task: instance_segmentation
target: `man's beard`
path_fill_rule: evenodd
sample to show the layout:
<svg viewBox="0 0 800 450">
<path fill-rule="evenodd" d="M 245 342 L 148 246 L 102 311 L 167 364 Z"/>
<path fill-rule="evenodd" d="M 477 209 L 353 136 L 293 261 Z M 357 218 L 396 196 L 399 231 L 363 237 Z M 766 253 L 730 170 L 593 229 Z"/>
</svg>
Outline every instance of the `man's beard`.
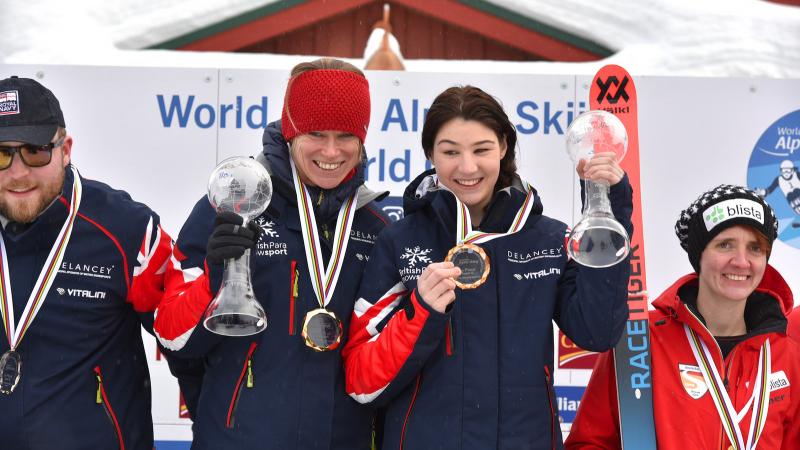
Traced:
<svg viewBox="0 0 800 450">
<path fill-rule="evenodd" d="M 29 200 L 21 203 L 17 202 L 9 202 L 0 196 L 0 213 L 9 220 L 21 223 L 31 223 L 46 209 L 61 192 L 66 172 L 62 169 L 57 178 L 40 186 L 40 194 Z M 24 184 L 16 185 L 11 184 L 7 188 L 27 187 Z"/>
</svg>

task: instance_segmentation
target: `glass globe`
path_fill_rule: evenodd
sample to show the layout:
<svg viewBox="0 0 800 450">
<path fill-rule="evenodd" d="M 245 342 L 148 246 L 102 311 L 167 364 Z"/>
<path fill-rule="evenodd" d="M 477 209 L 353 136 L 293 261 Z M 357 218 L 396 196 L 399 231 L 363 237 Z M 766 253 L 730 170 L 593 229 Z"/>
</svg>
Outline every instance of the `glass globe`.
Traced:
<svg viewBox="0 0 800 450">
<path fill-rule="evenodd" d="M 265 211 L 271 199 L 272 193 L 272 184 L 269 174 L 264 166 L 256 160 L 246 157 L 232 157 L 221 162 L 210 175 L 208 186 L 208 198 L 213 208 L 218 212 L 233 212 L 243 217 L 246 223 L 250 220 L 256 218 Z"/>
<path fill-rule="evenodd" d="M 607 152 L 614 152 L 618 162 L 623 159 L 627 151 L 628 142 L 627 133 L 624 125 L 614 114 L 601 110 L 594 110 L 583 113 L 574 119 L 567 129 L 566 133 L 566 144 L 568 155 L 576 165 L 581 159 L 591 159 L 596 153 Z"/>
</svg>

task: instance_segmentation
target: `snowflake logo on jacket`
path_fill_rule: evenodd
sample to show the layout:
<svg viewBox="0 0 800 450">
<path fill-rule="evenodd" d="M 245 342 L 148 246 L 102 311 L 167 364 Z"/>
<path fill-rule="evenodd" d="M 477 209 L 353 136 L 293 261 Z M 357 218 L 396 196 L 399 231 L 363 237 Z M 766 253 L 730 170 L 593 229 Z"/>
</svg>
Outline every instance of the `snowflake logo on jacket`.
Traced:
<svg viewBox="0 0 800 450">
<path fill-rule="evenodd" d="M 275 224 L 271 221 L 269 221 L 262 217 L 258 217 L 256 220 L 256 224 L 262 229 L 262 236 L 266 236 L 270 237 L 275 238 L 279 237 L 277 231 L 273 228 Z"/>
<path fill-rule="evenodd" d="M 413 249 L 406 247 L 405 252 L 400 258 L 408 261 L 410 267 L 416 267 L 416 263 L 432 263 L 431 259 L 427 255 L 433 250 L 431 249 L 421 250 L 420 246 L 415 246 Z"/>
</svg>

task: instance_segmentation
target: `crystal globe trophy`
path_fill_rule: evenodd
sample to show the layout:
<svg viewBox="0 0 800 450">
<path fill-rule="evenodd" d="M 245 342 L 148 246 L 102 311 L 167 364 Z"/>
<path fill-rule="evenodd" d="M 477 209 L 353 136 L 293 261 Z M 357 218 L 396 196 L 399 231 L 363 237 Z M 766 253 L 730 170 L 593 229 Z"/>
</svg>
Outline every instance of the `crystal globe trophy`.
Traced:
<svg viewBox="0 0 800 450">
<path fill-rule="evenodd" d="M 572 229 L 568 242 L 567 249 L 570 256 L 582 265 L 595 268 L 610 267 L 624 260 L 630 251 L 630 239 L 624 227 L 614 218 L 608 196 L 609 188 L 608 183 L 585 180 L 585 200 L 583 217 Z M 627 134 L 623 123 L 613 114 L 600 110 L 592 110 L 584 113 L 575 118 L 566 131 L 566 145 L 569 156 L 576 165 L 582 160 L 592 158 L 596 153 L 613 152 L 616 156 L 617 161 L 621 161 L 627 150 Z"/>
<path fill-rule="evenodd" d="M 217 294 L 206 310 L 203 325 L 211 332 L 226 336 L 248 336 L 263 331 L 267 326 L 266 312 L 256 298 L 252 286 L 250 269 L 249 265 L 251 250 L 247 249 L 241 257 L 228 259 L 224 263 L 224 272 L 221 286 Z M 272 186 L 269 174 L 263 165 L 253 159 L 245 157 L 232 157 L 221 162 L 214 170 L 209 179 L 207 196 L 213 208 L 218 212 L 231 212 L 243 217 L 243 227 L 266 210 L 272 195 Z"/>
</svg>

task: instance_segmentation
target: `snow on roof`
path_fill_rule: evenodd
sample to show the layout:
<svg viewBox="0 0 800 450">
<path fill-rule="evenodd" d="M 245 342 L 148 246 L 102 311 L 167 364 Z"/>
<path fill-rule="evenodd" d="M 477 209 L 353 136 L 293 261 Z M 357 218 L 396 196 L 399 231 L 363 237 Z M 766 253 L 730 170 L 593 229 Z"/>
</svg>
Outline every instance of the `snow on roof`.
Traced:
<svg viewBox="0 0 800 450">
<path fill-rule="evenodd" d="M 484 0 L 490 3 L 613 49 L 617 53 L 602 61 L 588 63 L 404 60 L 407 71 L 445 72 L 546 73 L 592 74 L 605 63 L 618 63 L 635 75 L 726 76 L 800 78 L 800 8 L 755 0 L 560 0 Z M 81 0 L 73 2 L 58 0 L 4 0 L 4 14 L 0 15 L 0 28 L 15 30 L 15 39 L 0 39 L 0 63 L 33 64 L 85 64 L 96 65 L 288 69 L 309 56 L 154 50 L 137 50 L 177 37 L 279 0 Z M 362 59 L 347 59 L 363 67 Z"/>
</svg>

